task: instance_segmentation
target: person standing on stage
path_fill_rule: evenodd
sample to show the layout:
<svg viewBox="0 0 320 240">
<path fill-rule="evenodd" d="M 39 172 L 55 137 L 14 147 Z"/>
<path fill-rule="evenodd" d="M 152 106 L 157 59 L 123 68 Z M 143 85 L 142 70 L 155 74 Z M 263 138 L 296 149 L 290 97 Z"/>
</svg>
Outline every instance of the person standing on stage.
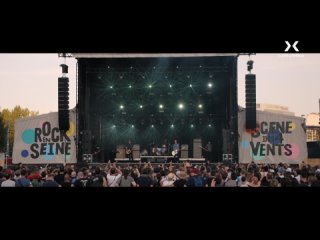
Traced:
<svg viewBox="0 0 320 240">
<path fill-rule="evenodd" d="M 150 150 L 151 156 L 156 156 L 157 150 L 157 143 L 156 145 L 154 141 L 153 141 L 150 146 Z"/>
<path fill-rule="evenodd" d="M 162 146 L 161 147 L 161 155 L 166 156 L 164 155 L 168 155 L 168 149 L 169 149 L 168 145 L 168 141 L 165 139 L 163 142 Z"/>
<path fill-rule="evenodd" d="M 206 145 L 204 151 L 205 149 L 205 157 L 207 161 L 208 159 L 211 163 L 213 161 L 212 156 L 212 145 L 210 141 L 208 141 L 208 143 Z"/>
<path fill-rule="evenodd" d="M 173 158 L 173 162 L 178 162 L 179 160 L 180 145 L 177 140 L 176 138 L 174 141 L 174 144 L 172 146 L 172 152 Z"/>
<path fill-rule="evenodd" d="M 125 157 L 129 159 L 129 161 L 133 161 L 133 150 L 132 152 L 133 146 L 131 142 L 131 139 L 129 139 L 128 144 L 126 146 L 126 153 L 125 151 L 126 155 L 127 156 Z"/>
</svg>

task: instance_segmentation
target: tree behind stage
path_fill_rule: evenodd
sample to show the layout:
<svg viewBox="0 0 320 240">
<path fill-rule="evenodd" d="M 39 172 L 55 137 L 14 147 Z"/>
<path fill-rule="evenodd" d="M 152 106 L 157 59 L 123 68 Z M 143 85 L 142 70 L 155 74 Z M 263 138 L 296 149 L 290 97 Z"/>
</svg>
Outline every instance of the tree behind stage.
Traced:
<svg viewBox="0 0 320 240">
<path fill-rule="evenodd" d="M 10 151 L 11 153 L 13 148 L 14 134 L 14 126 L 15 120 L 22 118 L 33 116 L 36 116 L 40 113 L 36 111 L 32 111 L 27 108 L 23 108 L 18 105 L 19 106 L 15 106 L 13 110 L 5 109 L 3 109 L 1 113 L 2 119 L 2 123 L 0 129 L 0 134 L 1 138 L 0 140 L 0 144 L 2 144 L 2 127 L 4 128 L 4 140 L 5 142 L 6 136 L 6 127 L 8 122 L 9 124 L 9 141 Z M 4 149 L 5 149 L 6 142 L 5 144 L 4 142 Z M 3 146 L 1 145 L 0 145 L 1 148 Z"/>
<path fill-rule="evenodd" d="M 2 117 L 2 113 L 0 111 L 0 153 L 1 153 L 5 152 L 6 134 L 6 130 L 5 123 Z"/>
</svg>

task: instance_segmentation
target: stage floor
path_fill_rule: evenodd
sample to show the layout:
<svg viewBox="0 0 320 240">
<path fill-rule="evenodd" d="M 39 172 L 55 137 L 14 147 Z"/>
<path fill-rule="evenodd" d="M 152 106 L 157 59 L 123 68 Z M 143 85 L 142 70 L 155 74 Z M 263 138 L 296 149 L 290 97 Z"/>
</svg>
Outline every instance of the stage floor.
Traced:
<svg viewBox="0 0 320 240">
<path fill-rule="evenodd" d="M 138 162 L 142 161 L 149 162 L 166 162 L 171 161 L 169 160 L 174 158 L 171 156 L 142 156 L 139 158 L 135 158 L 133 162 Z M 179 158 L 180 163 L 181 162 L 185 161 L 198 162 L 205 162 L 205 158 Z M 115 161 L 118 162 L 129 162 L 129 158 L 115 158 Z"/>
</svg>

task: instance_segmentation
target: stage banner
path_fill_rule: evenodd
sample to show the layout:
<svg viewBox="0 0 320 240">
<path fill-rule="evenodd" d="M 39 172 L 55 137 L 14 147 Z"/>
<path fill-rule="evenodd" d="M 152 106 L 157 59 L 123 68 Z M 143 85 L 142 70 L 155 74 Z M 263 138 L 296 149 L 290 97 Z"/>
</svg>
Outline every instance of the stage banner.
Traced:
<svg viewBox="0 0 320 240">
<path fill-rule="evenodd" d="M 75 143 L 76 135 L 76 114 L 75 109 L 69 111 L 70 127 L 68 131 L 64 133 L 59 131 L 58 122 L 58 113 L 56 112 L 28 118 L 20 119 L 15 121 L 15 128 L 13 152 L 13 163 L 15 164 L 19 163 L 28 164 L 37 164 L 76 163 L 76 147 Z"/>
<path fill-rule="evenodd" d="M 238 115 L 239 141 L 239 163 L 249 163 L 254 160 L 257 163 L 266 163 L 277 164 L 281 162 L 289 164 L 299 164 L 307 158 L 307 152 L 306 135 L 305 122 L 304 118 L 274 113 L 257 111 L 257 127 L 255 131 L 251 131 L 245 128 L 245 110 L 241 110 Z"/>
</svg>

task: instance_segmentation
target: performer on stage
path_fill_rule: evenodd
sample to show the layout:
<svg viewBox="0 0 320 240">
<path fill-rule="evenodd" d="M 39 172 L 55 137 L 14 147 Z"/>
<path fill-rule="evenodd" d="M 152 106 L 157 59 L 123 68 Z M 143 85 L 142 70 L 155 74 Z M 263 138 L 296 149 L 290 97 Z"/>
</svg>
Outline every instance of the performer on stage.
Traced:
<svg viewBox="0 0 320 240">
<path fill-rule="evenodd" d="M 179 161 L 180 148 L 180 144 L 178 142 L 176 138 L 174 141 L 174 144 L 172 146 L 172 152 L 173 158 L 173 162 L 175 162 L 175 163 Z"/>
<path fill-rule="evenodd" d="M 126 149 L 125 154 L 126 152 L 126 158 L 129 158 L 129 161 L 133 161 L 133 154 L 132 150 L 133 146 L 131 142 L 131 139 L 129 139 L 127 146 L 126 144 Z"/>
<path fill-rule="evenodd" d="M 161 155 L 163 156 L 168 155 L 168 151 L 169 147 L 168 145 L 168 141 L 165 139 L 163 142 L 162 146 L 161 144 Z"/>
<path fill-rule="evenodd" d="M 212 156 L 212 145 L 210 141 L 208 141 L 208 143 L 204 146 L 206 147 L 202 149 L 204 149 L 204 153 L 205 159 L 211 162 L 213 161 Z"/>
<path fill-rule="evenodd" d="M 157 154 L 157 146 L 153 141 L 150 145 L 150 150 L 151 156 L 156 156 Z"/>
</svg>

